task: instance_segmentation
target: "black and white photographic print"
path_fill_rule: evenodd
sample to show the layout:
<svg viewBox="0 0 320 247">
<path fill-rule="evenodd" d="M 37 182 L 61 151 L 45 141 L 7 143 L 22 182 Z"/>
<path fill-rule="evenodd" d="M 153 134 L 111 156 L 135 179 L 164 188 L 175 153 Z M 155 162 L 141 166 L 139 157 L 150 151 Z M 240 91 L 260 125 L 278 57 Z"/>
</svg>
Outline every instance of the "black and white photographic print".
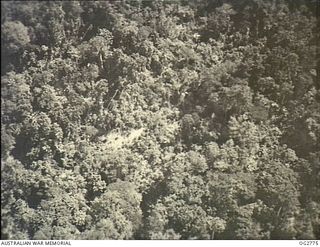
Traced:
<svg viewBox="0 0 320 247">
<path fill-rule="evenodd" d="M 320 58 L 319 0 L 300 0 L 112 0 L 106 1 L 1 1 L 1 240 L 315 240 L 320 239 Z"/>
</svg>

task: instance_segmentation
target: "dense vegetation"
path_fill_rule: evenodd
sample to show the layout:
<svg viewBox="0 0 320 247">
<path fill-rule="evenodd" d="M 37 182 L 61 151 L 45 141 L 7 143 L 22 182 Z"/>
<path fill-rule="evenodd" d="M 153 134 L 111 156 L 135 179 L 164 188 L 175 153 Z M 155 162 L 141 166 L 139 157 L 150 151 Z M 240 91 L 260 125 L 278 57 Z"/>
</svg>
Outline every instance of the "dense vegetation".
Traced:
<svg viewBox="0 0 320 247">
<path fill-rule="evenodd" d="M 1 231 L 2 239 L 311 239 L 320 238 L 320 114 L 318 1 L 276 0 L 181 0 L 177 1 L 107 1 L 1 2 L 1 46 L 2 52 L 1 75 Z"/>
</svg>

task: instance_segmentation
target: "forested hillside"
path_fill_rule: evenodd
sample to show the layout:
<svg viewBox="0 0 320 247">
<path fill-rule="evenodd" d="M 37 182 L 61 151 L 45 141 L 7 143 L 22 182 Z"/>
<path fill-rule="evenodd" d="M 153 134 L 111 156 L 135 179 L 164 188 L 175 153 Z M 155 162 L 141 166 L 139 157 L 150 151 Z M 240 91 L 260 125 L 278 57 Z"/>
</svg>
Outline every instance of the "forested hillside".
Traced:
<svg viewBox="0 0 320 247">
<path fill-rule="evenodd" d="M 124 1 L 1 1 L 1 239 L 320 239 L 320 113 L 319 0 L 226 0 Z"/>
</svg>

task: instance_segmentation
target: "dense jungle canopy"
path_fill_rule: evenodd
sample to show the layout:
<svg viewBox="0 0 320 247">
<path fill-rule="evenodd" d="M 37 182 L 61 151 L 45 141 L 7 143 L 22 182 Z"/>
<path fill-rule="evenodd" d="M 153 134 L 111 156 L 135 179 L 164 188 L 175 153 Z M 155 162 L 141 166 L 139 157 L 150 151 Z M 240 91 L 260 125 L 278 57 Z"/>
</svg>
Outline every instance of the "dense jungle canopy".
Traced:
<svg viewBox="0 0 320 247">
<path fill-rule="evenodd" d="M 1 239 L 315 239 L 320 238 L 320 113 L 319 1 L 309 0 L 209 0 L 131 1 L 1 1 Z"/>
</svg>

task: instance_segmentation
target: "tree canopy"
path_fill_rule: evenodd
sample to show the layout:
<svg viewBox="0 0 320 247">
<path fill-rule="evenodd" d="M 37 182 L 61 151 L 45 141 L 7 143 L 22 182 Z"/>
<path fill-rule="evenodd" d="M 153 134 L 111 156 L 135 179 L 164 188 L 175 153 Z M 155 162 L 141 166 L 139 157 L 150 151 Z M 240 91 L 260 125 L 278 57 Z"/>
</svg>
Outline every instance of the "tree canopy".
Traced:
<svg viewBox="0 0 320 247">
<path fill-rule="evenodd" d="M 319 2 L 308 0 L 222 0 L 126 1 L 1 1 L 1 8 L 1 217 L 1 239 L 315 239 L 320 238 L 320 161 L 319 12 Z"/>
</svg>

